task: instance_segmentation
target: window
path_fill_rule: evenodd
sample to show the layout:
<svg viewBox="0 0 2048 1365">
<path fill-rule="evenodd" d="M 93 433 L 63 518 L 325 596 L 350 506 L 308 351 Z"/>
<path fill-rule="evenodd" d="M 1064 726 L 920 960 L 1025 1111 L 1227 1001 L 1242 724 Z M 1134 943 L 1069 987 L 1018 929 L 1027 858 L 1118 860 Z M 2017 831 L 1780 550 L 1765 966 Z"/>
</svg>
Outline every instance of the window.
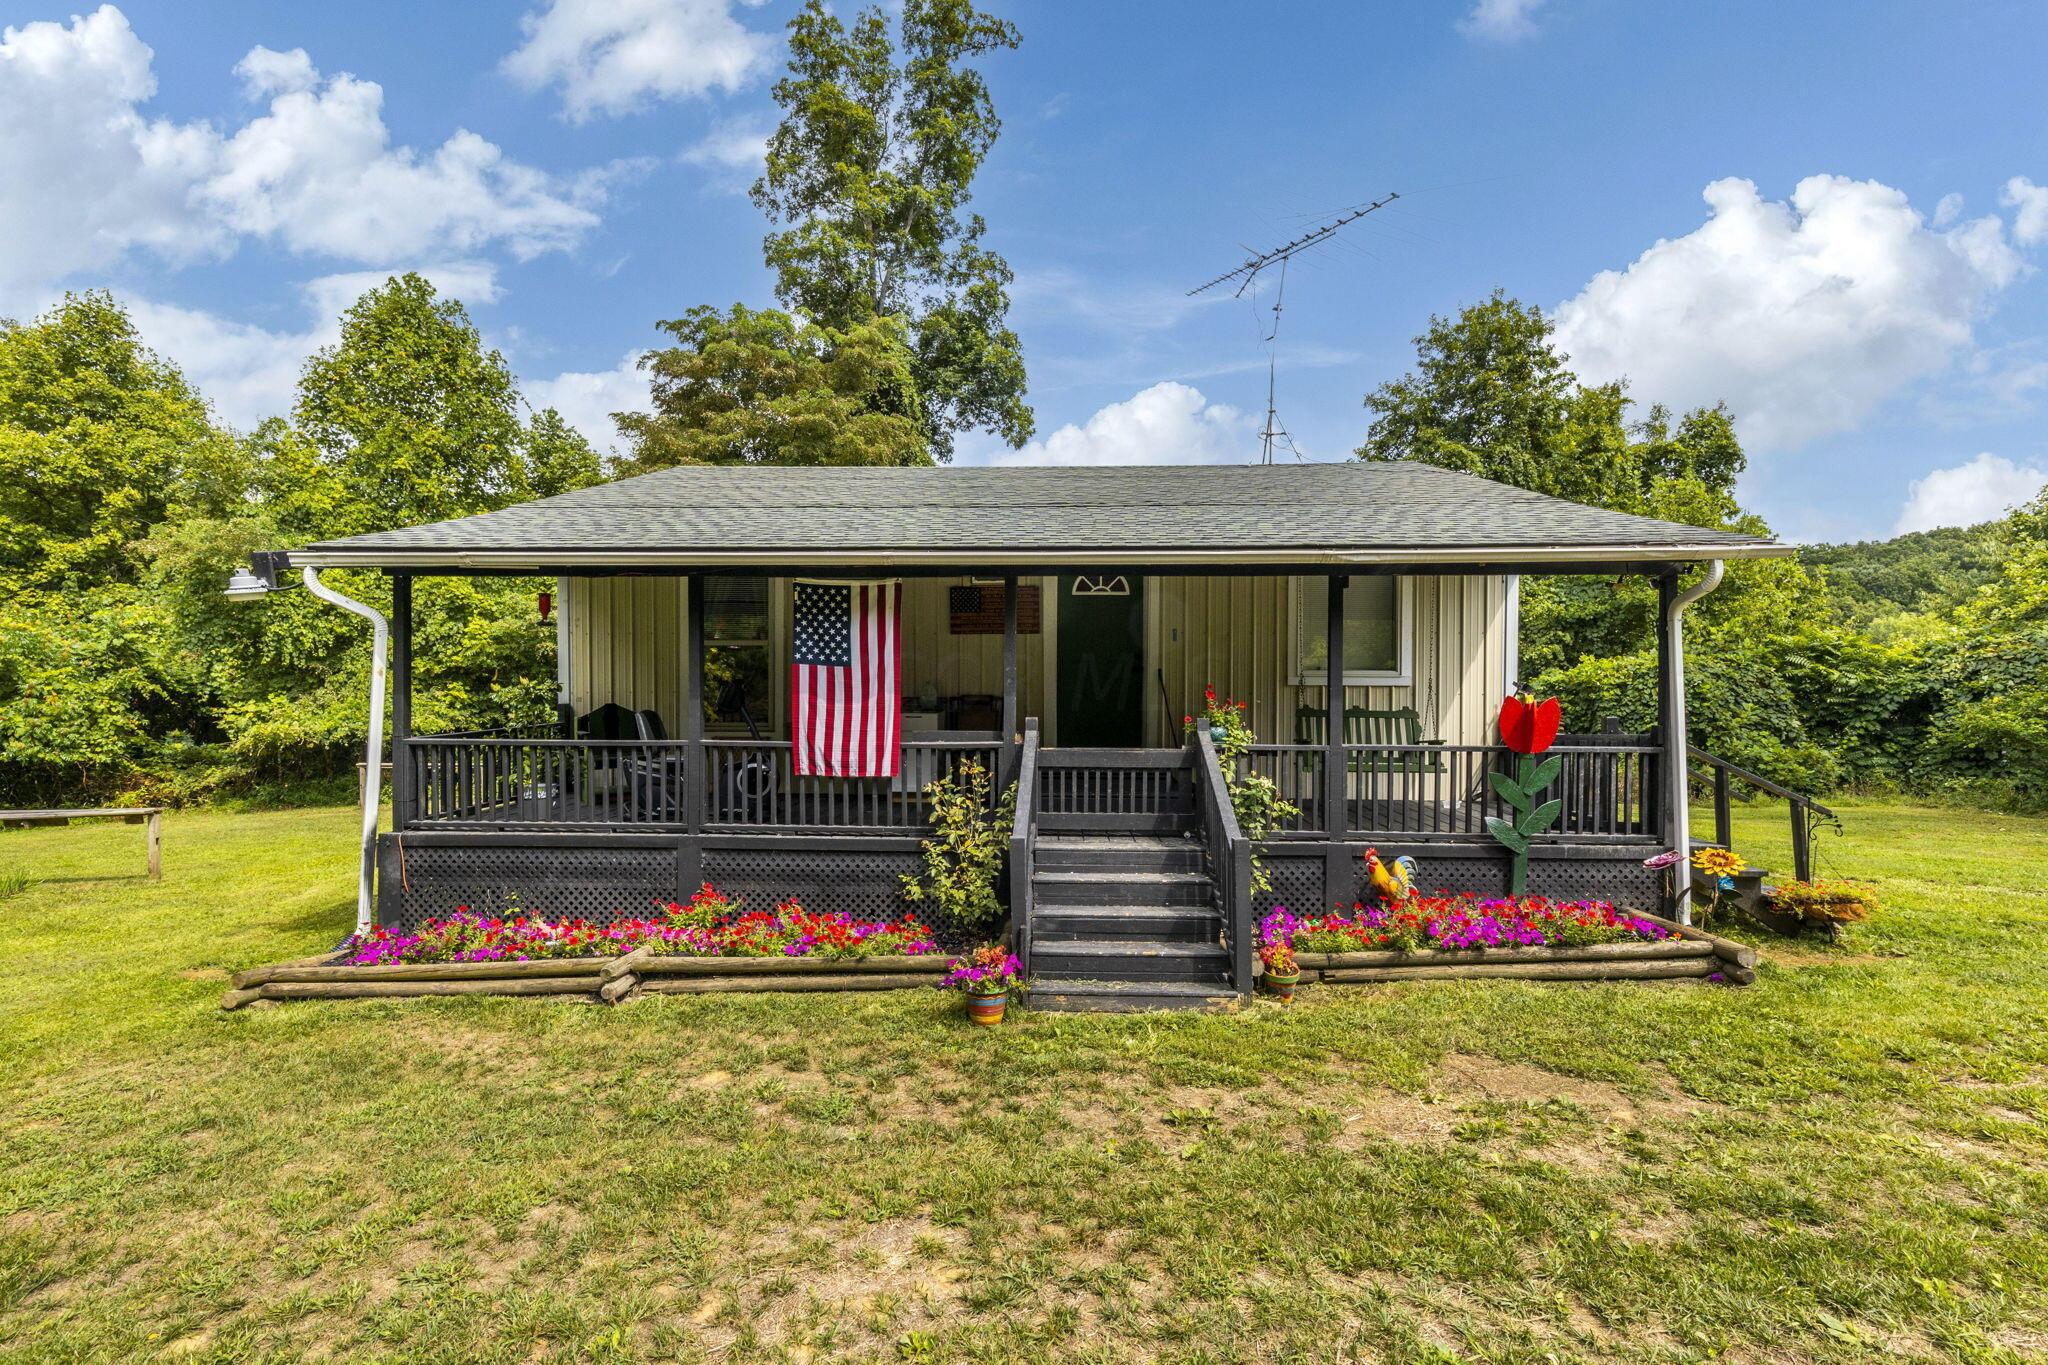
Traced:
<svg viewBox="0 0 2048 1365">
<path fill-rule="evenodd" d="M 1409 579 L 1383 575 L 1353 575 L 1345 592 L 1344 665 L 1346 684 L 1406 685 L 1412 680 L 1409 623 L 1411 592 Z M 1302 576 L 1292 580 L 1294 663 L 1296 685 L 1315 686 L 1327 680 L 1328 578 L 1321 576 Z"/>
<path fill-rule="evenodd" d="M 704 577 L 705 642 L 704 686 L 707 724 L 731 726 L 742 732 L 749 717 L 765 736 L 776 731 L 771 673 L 769 580 L 763 577 Z"/>
</svg>

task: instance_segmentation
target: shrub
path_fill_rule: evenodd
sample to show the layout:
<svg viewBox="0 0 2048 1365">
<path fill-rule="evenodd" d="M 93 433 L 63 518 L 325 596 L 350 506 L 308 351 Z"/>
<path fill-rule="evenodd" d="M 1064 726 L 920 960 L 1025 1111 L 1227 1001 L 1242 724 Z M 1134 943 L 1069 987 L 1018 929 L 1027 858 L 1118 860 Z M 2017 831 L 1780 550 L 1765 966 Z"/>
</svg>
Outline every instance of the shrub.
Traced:
<svg viewBox="0 0 2048 1365">
<path fill-rule="evenodd" d="M 924 909 L 935 926 L 953 933 L 970 933 L 988 928 L 1000 920 L 1004 909 L 996 890 L 1014 820 L 1016 792 L 1014 783 L 998 801 L 991 800 L 994 779 L 984 764 L 972 759 L 963 761 L 954 772 L 924 788 L 932 803 L 932 834 L 921 844 L 922 871 L 902 878 L 906 898 Z"/>
</svg>

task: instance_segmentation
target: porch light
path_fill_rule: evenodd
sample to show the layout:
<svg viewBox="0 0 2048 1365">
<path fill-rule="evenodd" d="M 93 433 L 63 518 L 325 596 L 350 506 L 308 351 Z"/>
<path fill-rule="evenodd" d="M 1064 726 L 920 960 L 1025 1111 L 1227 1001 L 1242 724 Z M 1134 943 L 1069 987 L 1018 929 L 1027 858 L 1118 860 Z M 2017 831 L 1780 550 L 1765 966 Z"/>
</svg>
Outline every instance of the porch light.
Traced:
<svg viewBox="0 0 2048 1365">
<path fill-rule="evenodd" d="M 262 599 L 273 590 L 271 585 L 245 567 L 238 567 L 229 578 L 224 596 L 233 601 L 250 601 Z"/>
</svg>

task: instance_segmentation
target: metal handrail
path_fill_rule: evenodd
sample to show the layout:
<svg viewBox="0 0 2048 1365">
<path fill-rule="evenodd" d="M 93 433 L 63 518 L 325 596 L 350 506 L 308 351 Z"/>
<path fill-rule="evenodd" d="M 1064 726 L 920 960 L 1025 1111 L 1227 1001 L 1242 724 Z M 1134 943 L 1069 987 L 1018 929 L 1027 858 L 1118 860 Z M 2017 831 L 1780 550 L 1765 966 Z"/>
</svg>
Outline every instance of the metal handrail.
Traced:
<svg viewBox="0 0 2048 1365">
<path fill-rule="evenodd" d="M 1202 813 L 1211 853 L 1212 871 L 1223 897 L 1223 921 L 1228 935 L 1233 983 L 1239 993 L 1248 995 L 1252 987 L 1252 933 L 1251 848 L 1238 823 L 1213 739 L 1204 727 L 1195 728 L 1191 740 L 1203 807 Z"/>
<path fill-rule="evenodd" d="M 1760 791 L 1787 800 L 1791 826 L 1791 839 L 1795 878 L 1810 882 L 1813 873 L 1812 834 L 1825 823 L 1840 831 L 1842 822 L 1836 812 L 1808 795 L 1793 790 L 1689 743 L 1687 757 L 1707 766 L 1705 771 L 1688 761 L 1688 775 L 1712 785 L 1716 843 L 1725 848 L 1732 848 L 1732 815 L 1729 779 L 1734 777 Z"/>
<path fill-rule="evenodd" d="M 1035 790 L 1038 776 L 1039 732 L 1037 718 L 1025 719 L 1018 759 L 1013 827 L 1010 838 L 1010 861 L 1009 872 L 1013 949 L 1028 979 L 1031 956 L 1031 925 L 1035 863 L 1036 816 Z"/>
</svg>

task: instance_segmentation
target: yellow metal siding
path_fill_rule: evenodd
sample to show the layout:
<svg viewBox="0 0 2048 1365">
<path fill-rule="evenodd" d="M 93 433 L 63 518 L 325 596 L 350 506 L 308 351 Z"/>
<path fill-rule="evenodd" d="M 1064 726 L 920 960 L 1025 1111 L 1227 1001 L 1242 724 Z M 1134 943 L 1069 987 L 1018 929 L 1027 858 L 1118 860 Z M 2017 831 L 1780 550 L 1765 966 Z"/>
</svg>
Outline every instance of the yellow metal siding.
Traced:
<svg viewBox="0 0 2048 1365">
<path fill-rule="evenodd" d="M 1220 694 L 1250 702 L 1254 731 L 1271 742 L 1293 741 L 1297 707 L 1323 705 L 1323 688 L 1293 684 L 1291 595 L 1286 577 L 1159 576 L 1151 580 L 1148 619 L 1147 741 L 1159 744 L 1178 732 L 1180 717 L 1198 706 L 1205 685 L 1214 685 Z M 1412 705 L 1420 714 L 1425 735 L 1454 743 L 1484 743 L 1505 681 L 1507 645 L 1506 579 L 1499 577 L 1417 577 L 1412 584 L 1410 639 L 1414 667 L 1411 686 L 1347 686 L 1345 705 L 1382 709 Z"/>
<path fill-rule="evenodd" d="M 1204 684 L 1251 703 L 1254 728 L 1263 739 L 1291 742 L 1299 705 L 1321 706 L 1322 688 L 1293 685 L 1291 597 L 1285 576 L 1159 576 L 1147 584 L 1146 743 L 1178 743 L 1180 716 L 1198 705 Z M 1411 602 L 1412 686 L 1347 687 L 1346 706 L 1416 707 L 1426 735 L 1453 743 L 1485 742 L 1507 677 L 1507 581 L 1500 576 L 1415 577 Z M 676 729 L 682 685 L 684 579 L 652 577 L 567 578 L 569 703 L 581 714 L 606 701 L 655 709 Z M 905 579 L 904 685 L 913 699 L 928 684 L 942 696 L 1001 694 L 1001 635 L 953 636 L 948 629 L 947 588 L 964 579 Z M 1045 643 L 1055 624 L 1055 581 L 1047 579 L 1044 634 L 1019 636 L 1020 705 L 1023 716 L 1047 717 Z M 771 673 L 779 695 L 787 669 L 787 612 L 776 608 Z M 786 580 L 777 580 L 770 603 L 787 598 Z M 772 728 L 781 733 L 784 706 L 779 698 Z"/>
<path fill-rule="evenodd" d="M 658 711 L 673 731 L 678 728 L 683 669 L 685 580 L 680 577 L 572 577 L 564 580 L 569 642 L 567 673 L 569 703 L 580 715 L 606 702 Z M 912 578 L 904 581 L 904 682 L 907 697 L 915 698 L 928 682 L 943 696 L 1002 694 L 1002 636 L 994 635 L 955 636 L 950 633 L 947 588 L 967 579 Z M 760 719 L 775 734 L 783 733 L 785 705 L 782 698 L 788 663 L 787 616 L 788 579 L 776 579 L 771 588 L 771 676 L 777 696 L 776 715 Z M 1036 715 L 1043 695 L 1043 634 L 1019 636 L 1020 703 L 1023 715 Z"/>
</svg>

